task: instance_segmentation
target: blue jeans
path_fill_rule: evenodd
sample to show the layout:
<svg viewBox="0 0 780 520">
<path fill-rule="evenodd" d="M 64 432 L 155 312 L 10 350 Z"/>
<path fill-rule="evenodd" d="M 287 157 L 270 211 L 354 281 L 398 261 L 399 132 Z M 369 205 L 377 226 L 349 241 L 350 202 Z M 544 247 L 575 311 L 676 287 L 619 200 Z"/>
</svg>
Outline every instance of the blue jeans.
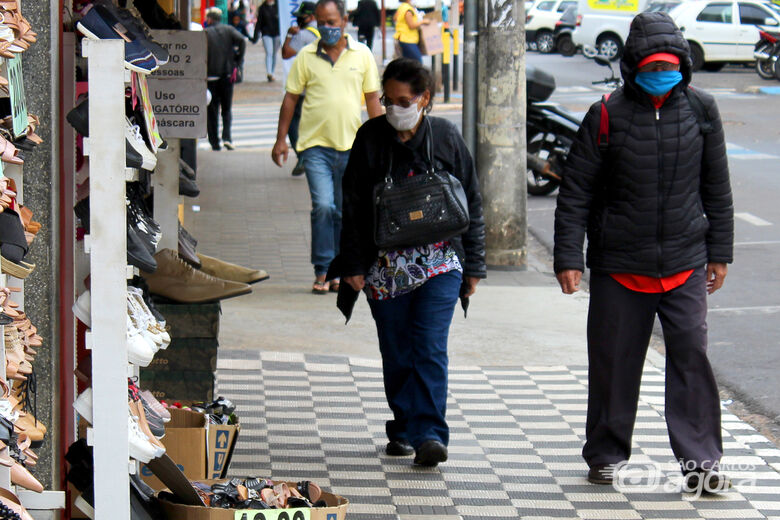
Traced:
<svg viewBox="0 0 780 520">
<path fill-rule="evenodd" d="M 331 262 L 338 252 L 341 228 L 342 210 L 342 179 L 349 157 L 349 151 L 338 151 L 334 149 L 320 146 L 316 146 L 300 152 L 300 157 L 304 165 L 312 202 L 311 221 L 312 246 L 311 251 L 311 261 L 314 266 L 315 276 L 325 275 Z"/>
<path fill-rule="evenodd" d="M 422 63 L 422 55 L 420 49 L 418 45 L 413 43 L 406 43 L 400 42 L 399 41 L 403 57 L 408 58 L 414 59 Z"/>
<path fill-rule="evenodd" d="M 273 75 L 275 70 L 276 60 L 276 56 L 281 44 L 279 36 L 266 36 L 262 36 L 263 44 L 266 55 L 265 61 L 267 73 L 269 75 Z"/>
<path fill-rule="evenodd" d="M 386 432 L 389 440 L 408 440 L 415 449 L 428 440 L 438 440 L 447 446 L 449 439 L 449 429 L 445 419 L 448 381 L 448 361 L 447 346 L 449 329 L 459 294 L 462 277 L 460 271 L 451 271 L 434 277 L 412 292 L 387 300 L 368 300 L 377 327 L 380 349 L 383 361 L 383 370 L 385 393 L 394 418 L 386 423 Z"/>
</svg>

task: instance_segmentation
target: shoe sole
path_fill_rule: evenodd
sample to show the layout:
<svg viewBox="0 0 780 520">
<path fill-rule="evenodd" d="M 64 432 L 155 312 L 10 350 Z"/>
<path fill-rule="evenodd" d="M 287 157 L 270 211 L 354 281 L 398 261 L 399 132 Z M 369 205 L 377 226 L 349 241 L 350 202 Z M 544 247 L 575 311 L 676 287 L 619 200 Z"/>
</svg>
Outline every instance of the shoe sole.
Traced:
<svg viewBox="0 0 780 520">
<path fill-rule="evenodd" d="M 74 502 L 74 506 L 76 507 L 90 519 L 94 520 L 95 516 L 94 508 L 81 496 L 78 496 Z"/>
<path fill-rule="evenodd" d="M 21 265 L 10 261 L 3 257 L 0 263 L 1 268 L 3 273 L 19 279 L 26 279 L 33 271 L 36 265 L 32 264 L 27 264 Z M 24 265 L 28 265 L 32 267 L 24 267 Z"/>
<path fill-rule="evenodd" d="M 270 275 L 266 275 L 266 276 L 258 278 L 258 279 L 251 280 L 243 283 L 252 284 L 258 283 L 262 281 L 266 280 L 270 278 Z"/>
<path fill-rule="evenodd" d="M 602 485 L 610 485 L 614 484 L 612 479 L 601 478 L 597 478 L 589 476 L 588 475 L 587 480 L 587 481 L 593 484 Z"/>
</svg>

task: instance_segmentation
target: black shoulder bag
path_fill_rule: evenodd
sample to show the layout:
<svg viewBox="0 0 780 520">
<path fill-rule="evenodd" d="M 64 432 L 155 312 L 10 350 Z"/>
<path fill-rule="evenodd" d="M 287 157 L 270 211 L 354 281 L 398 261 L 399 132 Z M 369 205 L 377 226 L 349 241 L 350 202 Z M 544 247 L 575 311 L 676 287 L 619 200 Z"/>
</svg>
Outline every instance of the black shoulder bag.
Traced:
<svg viewBox="0 0 780 520">
<path fill-rule="evenodd" d="M 374 186 L 374 240 L 379 249 L 392 250 L 425 245 L 448 239 L 463 233 L 468 229 L 470 224 L 466 194 L 459 180 L 448 171 L 434 169 L 432 125 L 426 117 L 427 130 L 426 147 L 428 168 L 425 174 L 415 175 L 394 181 L 392 177 L 392 152 L 385 180 Z"/>
</svg>

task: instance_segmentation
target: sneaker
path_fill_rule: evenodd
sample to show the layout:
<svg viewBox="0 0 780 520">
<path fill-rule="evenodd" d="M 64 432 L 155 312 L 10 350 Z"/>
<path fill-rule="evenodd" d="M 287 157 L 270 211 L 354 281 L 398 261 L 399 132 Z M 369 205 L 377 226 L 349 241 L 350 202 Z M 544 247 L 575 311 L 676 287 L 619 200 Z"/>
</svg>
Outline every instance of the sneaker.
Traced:
<svg viewBox="0 0 780 520">
<path fill-rule="evenodd" d="M 166 349 L 170 344 L 171 338 L 164 326 L 159 323 L 146 304 L 139 289 L 132 287 L 128 287 L 128 312 L 131 313 L 131 320 L 134 313 L 138 320 L 142 320 L 148 332 L 153 336 L 153 340 L 160 349 Z"/>
<path fill-rule="evenodd" d="M 142 432 L 135 416 L 129 413 L 128 418 L 129 447 L 130 457 L 142 463 L 148 463 L 153 459 L 160 457 L 165 453 L 165 449 L 158 446 L 153 445 L 146 435 Z"/>
<path fill-rule="evenodd" d="M 157 158 L 149 149 L 142 135 L 139 125 L 133 124 L 131 120 L 126 117 L 125 134 L 127 142 L 133 149 L 135 151 L 142 156 L 142 163 L 141 167 L 146 170 L 153 171 L 157 163 Z"/>
<path fill-rule="evenodd" d="M 77 318 L 89 328 L 91 328 L 91 294 L 89 290 L 86 290 L 77 298 L 72 307 L 72 311 Z"/>
<path fill-rule="evenodd" d="M 141 367 L 147 367 L 152 361 L 157 350 L 154 345 L 142 337 L 139 331 L 137 331 L 133 325 L 128 315 L 127 323 L 128 362 Z"/>
<path fill-rule="evenodd" d="M 135 299 L 128 291 L 127 296 L 127 314 L 134 327 L 142 337 L 152 345 L 156 353 L 163 346 L 163 340 L 160 334 L 150 325 L 149 316 L 140 309 L 135 301 Z"/>
<path fill-rule="evenodd" d="M 77 29 L 89 39 L 93 40 L 116 39 L 121 39 L 125 41 L 125 67 L 133 71 L 144 74 L 149 74 L 159 68 L 158 62 L 150 51 L 140 42 L 134 39 L 132 34 L 128 34 L 124 26 L 110 14 L 105 7 L 98 5 L 92 5 L 76 25 Z"/>
<path fill-rule="evenodd" d="M 139 392 L 139 396 L 145 403 L 147 405 L 159 415 L 161 416 L 164 422 L 168 422 L 172 419 L 170 413 L 166 407 L 155 398 L 151 391 L 147 390 L 142 390 Z"/>
<path fill-rule="evenodd" d="M 226 150 L 231 151 L 235 150 L 235 148 L 232 143 L 233 142 L 227 141 L 223 141 L 223 145 Z"/>
<path fill-rule="evenodd" d="M 169 59 L 169 54 L 167 50 L 153 40 L 150 30 L 142 20 L 135 16 L 128 10 L 116 6 L 108 0 L 96 0 L 95 3 L 107 9 L 110 14 L 116 18 L 133 38 L 141 43 L 154 57 L 158 65 L 163 65 L 167 63 Z"/>
<path fill-rule="evenodd" d="M 90 387 L 80 394 L 74 402 L 73 406 L 80 416 L 84 418 L 89 424 L 93 423 L 92 389 Z"/>
</svg>

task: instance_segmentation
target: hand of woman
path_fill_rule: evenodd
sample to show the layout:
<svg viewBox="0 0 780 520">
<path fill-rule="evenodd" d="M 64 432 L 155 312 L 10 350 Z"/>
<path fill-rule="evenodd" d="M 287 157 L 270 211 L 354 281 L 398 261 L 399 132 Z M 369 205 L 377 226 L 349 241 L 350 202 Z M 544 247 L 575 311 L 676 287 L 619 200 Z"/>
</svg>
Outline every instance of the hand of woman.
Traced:
<svg viewBox="0 0 780 520">
<path fill-rule="evenodd" d="M 477 285 L 481 279 L 479 278 L 469 276 L 465 276 L 463 280 L 464 290 L 463 294 L 460 296 L 467 298 L 471 296 L 475 293 Z"/>
<path fill-rule="evenodd" d="M 365 285 L 365 279 L 364 275 L 357 275 L 353 276 L 347 276 L 341 278 L 342 282 L 345 282 L 356 291 L 362 290 Z"/>
<path fill-rule="evenodd" d="M 424 19 L 421 21 L 421 25 L 429 25 L 431 24 L 431 20 L 429 19 Z"/>
</svg>

